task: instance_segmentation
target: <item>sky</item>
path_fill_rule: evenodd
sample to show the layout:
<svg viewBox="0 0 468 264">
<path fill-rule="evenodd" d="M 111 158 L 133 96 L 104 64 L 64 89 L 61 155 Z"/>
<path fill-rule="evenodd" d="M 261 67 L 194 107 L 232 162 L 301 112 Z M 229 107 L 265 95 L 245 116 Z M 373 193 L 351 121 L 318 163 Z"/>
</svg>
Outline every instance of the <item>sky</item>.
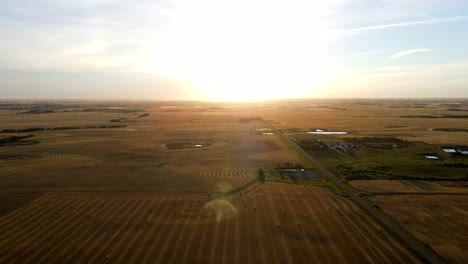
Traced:
<svg viewBox="0 0 468 264">
<path fill-rule="evenodd" d="M 0 99 L 102 99 L 201 100 L 220 101 L 289 98 L 317 98 L 326 97 L 355 98 L 446 97 L 455 98 L 468 97 L 468 2 L 464 0 L 335 0 L 321 1 L 299 0 L 239 0 L 235 1 L 213 0 L 0 0 Z"/>
</svg>

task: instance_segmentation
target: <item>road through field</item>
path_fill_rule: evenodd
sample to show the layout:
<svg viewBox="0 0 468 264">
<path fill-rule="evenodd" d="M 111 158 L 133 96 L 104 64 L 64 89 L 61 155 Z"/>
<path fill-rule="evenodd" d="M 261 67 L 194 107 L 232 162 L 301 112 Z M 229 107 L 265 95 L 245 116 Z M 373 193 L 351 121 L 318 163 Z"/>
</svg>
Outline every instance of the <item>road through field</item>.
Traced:
<svg viewBox="0 0 468 264">
<path fill-rule="evenodd" d="M 323 166 L 314 158 L 312 157 L 301 148 L 292 140 L 287 138 L 283 134 L 278 133 L 277 135 L 285 142 L 290 142 L 290 145 L 303 156 L 303 158 L 315 167 L 321 174 L 340 188 L 353 199 L 356 203 L 381 224 L 386 228 L 396 235 L 399 239 L 403 241 L 413 250 L 423 257 L 427 261 L 431 263 L 444 263 L 439 257 L 428 251 L 419 244 L 416 240 L 409 236 L 406 232 L 402 230 L 397 226 L 390 220 L 375 209 L 368 203 L 356 194 L 347 186 L 338 179 Z"/>
</svg>

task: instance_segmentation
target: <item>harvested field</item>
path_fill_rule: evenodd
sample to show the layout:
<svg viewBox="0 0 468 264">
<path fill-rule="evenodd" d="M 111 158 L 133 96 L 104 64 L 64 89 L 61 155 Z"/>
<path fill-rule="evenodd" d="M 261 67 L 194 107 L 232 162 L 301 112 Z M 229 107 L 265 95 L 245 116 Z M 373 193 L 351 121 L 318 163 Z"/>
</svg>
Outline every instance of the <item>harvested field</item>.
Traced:
<svg viewBox="0 0 468 264">
<path fill-rule="evenodd" d="M 42 196 L 29 205 L 0 218 L 0 263 L 102 263 L 106 262 L 113 263 L 217 263 L 221 262 L 240 263 L 347 263 L 351 262 L 368 263 L 414 263 L 419 261 L 400 244 L 393 239 L 355 205 L 348 200 L 335 195 L 324 189 L 319 188 L 269 183 L 264 185 L 256 184 L 238 194 L 223 200 L 206 201 L 206 196 L 192 195 L 124 194 L 49 194 Z"/>
<path fill-rule="evenodd" d="M 33 146 L 10 146 L 0 148 L 0 187 L 5 189 L 21 187 L 22 188 L 52 191 L 69 190 L 77 191 L 174 192 L 205 193 L 235 190 L 256 178 L 255 170 L 277 165 L 273 161 L 251 159 L 247 156 L 272 151 L 285 151 L 284 146 L 272 139 L 261 139 L 257 136 L 248 134 L 249 128 L 240 123 L 237 129 L 242 129 L 246 132 L 200 132 L 182 131 L 176 132 L 146 131 L 84 131 L 74 130 L 66 133 L 42 132 L 36 136 L 42 142 Z M 184 149 L 167 149 L 165 145 L 169 142 L 184 142 L 182 141 L 207 143 L 203 147 Z"/>
<path fill-rule="evenodd" d="M 380 208 L 414 236 L 430 246 L 450 263 L 468 263 L 468 239 L 468 223 L 466 220 L 468 217 L 468 205 L 467 200 L 468 196 L 464 195 L 398 195 L 386 196 L 384 195 L 371 198 Z"/>
<path fill-rule="evenodd" d="M 242 187 L 256 178 L 255 173 L 252 169 L 238 168 L 227 168 L 221 165 L 215 166 L 201 166 L 197 164 L 175 164 L 166 166 L 171 172 L 177 175 L 187 175 L 199 179 L 208 185 L 211 192 L 228 192 Z"/>
<path fill-rule="evenodd" d="M 466 132 L 452 132 L 434 131 L 429 129 L 440 127 L 468 129 L 466 119 L 446 118 L 431 119 L 429 118 L 400 118 L 400 116 L 408 114 L 408 109 L 402 108 L 396 108 L 388 107 L 393 104 L 400 105 L 404 102 L 397 100 L 369 100 L 370 104 L 362 104 L 356 101 L 350 100 L 314 100 L 309 100 L 307 104 L 328 104 L 328 108 L 304 106 L 303 104 L 284 104 L 284 107 L 273 107 L 266 109 L 259 110 L 259 114 L 266 120 L 272 120 L 277 128 L 289 129 L 294 128 L 301 128 L 306 129 L 312 127 L 341 131 L 349 131 L 355 134 L 370 136 L 397 136 L 403 139 L 415 141 L 422 141 L 434 144 L 468 144 L 468 137 L 466 137 Z M 436 112 L 440 112 L 440 114 L 449 114 L 444 107 L 431 103 L 431 105 L 425 108 L 411 108 L 411 113 L 418 115 L 425 115 Z M 336 108 L 347 109 L 345 110 L 339 110 Z"/>
<path fill-rule="evenodd" d="M 32 191 L 27 192 L 23 191 L 18 192 L 6 190 L 0 190 L 0 200 L 2 201 L 0 204 L 0 217 L 18 208 L 26 205 L 36 198 L 40 197 L 43 193 Z"/>
<path fill-rule="evenodd" d="M 255 159 L 272 161 L 278 164 L 281 163 L 285 163 L 287 162 L 293 164 L 301 163 L 301 160 L 295 155 L 290 151 L 286 150 L 281 150 L 277 151 L 267 152 L 256 154 L 248 156 L 248 158 Z"/>
<path fill-rule="evenodd" d="M 306 169 L 310 165 L 295 154 L 283 138 L 334 138 L 336 144 L 350 137 L 388 137 L 420 142 L 413 153 L 399 148 L 388 150 L 389 156 L 368 162 L 356 154 L 358 149 L 348 152 L 332 151 L 328 153 L 354 172 L 374 172 L 379 177 L 384 170 L 399 169 L 410 154 L 415 157 L 402 173 L 413 168 L 422 181 L 351 181 L 352 186 L 377 194 L 390 193 L 396 198 L 407 191 L 415 198 L 419 192 L 439 197 L 436 193 L 451 193 L 450 197 L 463 197 L 466 156 L 442 153 L 441 146 L 468 145 L 466 133 L 430 130 L 437 127 L 468 129 L 465 119 L 440 119 L 402 118 L 408 111 L 407 104 L 414 115 L 445 114 L 447 106 L 427 101 L 424 108 L 416 108 L 416 102 L 389 100 L 295 100 L 282 102 L 270 101 L 241 104 L 233 103 L 173 102 L 69 102 L 62 105 L 26 103 L 6 105 L 0 111 L 2 137 L 26 136 L 36 144 L 3 144 L 0 150 L 0 263 L 219 263 L 223 262 L 234 263 L 411 263 L 419 260 L 350 200 L 333 194 L 328 189 L 311 186 L 323 186 L 340 193 L 318 170 L 284 171 L 274 170 L 280 165 L 302 163 Z M 461 220 L 441 219 L 438 210 L 423 219 L 439 219 L 432 227 L 442 224 L 452 227 L 441 229 L 459 239 L 457 232 L 464 233 L 453 226 Z M 464 216 L 467 212 L 461 201 L 446 198 L 443 205 Z M 349 131 L 350 135 L 311 135 L 303 132 L 318 128 L 328 131 Z M 447 255 L 454 251 L 454 261 L 459 261 L 459 244 L 446 244 Z M 264 169 L 267 182 L 263 185 L 253 183 L 260 168 Z M 437 161 L 425 161 L 423 153 L 436 154 L 444 159 Z M 274 125 L 274 135 L 258 135 L 258 131 L 269 128 Z M 443 171 L 444 181 L 427 181 L 428 177 L 440 176 Z M 417 209 L 417 201 L 426 207 L 426 201 L 422 199 L 409 204 Z M 120 121 L 126 128 L 112 127 L 116 120 Z M 384 150 L 373 150 L 368 153 L 373 157 Z M 440 241 L 429 236 L 424 241 L 428 243 Z M 275 180 L 299 184 L 271 183 Z M 447 181 L 454 178 L 460 179 L 457 183 Z M 32 129 L 33 136 L 24 133 Z M 142 118 L 137 117 L 144 113 L 150 114 Z M 31 108 L 34 112 L 22 112 Z"/>
<path fill-rule="evenodd" d="M 354 180 L 349 182 L 352 186 L 358 189 L 369 192 L 378 193 L 449 193 L 461 193 L 468 194 L 468 182 L 462 181 L 437 181 L 403 180 Z"/>
</svg>

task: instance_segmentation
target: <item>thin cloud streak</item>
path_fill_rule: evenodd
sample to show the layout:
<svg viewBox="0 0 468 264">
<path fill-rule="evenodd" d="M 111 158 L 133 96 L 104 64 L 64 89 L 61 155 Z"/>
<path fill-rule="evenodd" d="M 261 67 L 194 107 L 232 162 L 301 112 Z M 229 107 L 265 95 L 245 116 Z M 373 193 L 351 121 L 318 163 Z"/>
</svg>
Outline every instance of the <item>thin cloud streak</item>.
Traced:
<svg viewBox="0 0 468 264">
<path fill-rule="evenodd" d="M 372 26 L 362 27 L 351 29 L 346 30 L 346 32 L 355 33 L 368 31 L 385 29 L 401 27 L 412 26 L 430 24 L 440 23 L 453 22 L 464 20 L 468 20 L 468 16 L 455 16 L 453 17 L 440 18 L 425 20 L 421 20 L 401 23 L 397 23 L 380 25 Z"/>
<path fill-rule="evenodd" d="M 389 53 L 393 51 L 383 50 L 381 51 L 374 51 L 364 52 L 352 53 L 344 56 L 341 58 L 350 58 L 363 56 L 370 55 L 385 53 Z"/>
<path fill-rule="evenodd" d="M 431 49 L 424 48 L 420 49 L 414 49 L 398 52 L 386 58 L 390 59 L 394 59 L 406 56 L 417 53 L 433 52 L 436 50 Z"/>
</svg>

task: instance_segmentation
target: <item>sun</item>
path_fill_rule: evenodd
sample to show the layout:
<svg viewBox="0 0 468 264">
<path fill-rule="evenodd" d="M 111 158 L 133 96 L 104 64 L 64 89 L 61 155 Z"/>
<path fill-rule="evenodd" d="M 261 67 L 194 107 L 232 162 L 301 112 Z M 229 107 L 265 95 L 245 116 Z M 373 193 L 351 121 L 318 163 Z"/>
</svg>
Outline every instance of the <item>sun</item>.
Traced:
<svg viewBox="0 0 468 264">
<path fill-rule="evenodd" d="M 218 11 L 214 13 L 202 10 L 182 9 L 178 15 L 184 19 L 177 20 L 164 32 L 155 37 L 147 46 L 143 53 L 143 63 L 145 71 L 188 81 L 202 98 L 208 100 L 239 100 L 243 101 L 282 98 L 295 98 L 309 95 L 329 78 L 329 64 L 326 58 L 327 46 L 327 32 L 320 24 L 317 18 L 297 7 L 293 12 L 284 12 L 284 6 L 275 6 L 264 2 L 256 6 L 249 5 L 249 11 L 237 10 L 242 5 L 220 5 L 215 1 L 210 3 Z M 277 10 L 264 12 L 266 6 Z M 277 14 L 283 14 L 282 19 L 278 19 Z M 197 9 L 199 5 L 190 7 Z M 241 20 L 239 14 L 243 15 Z"/>
</svg>

